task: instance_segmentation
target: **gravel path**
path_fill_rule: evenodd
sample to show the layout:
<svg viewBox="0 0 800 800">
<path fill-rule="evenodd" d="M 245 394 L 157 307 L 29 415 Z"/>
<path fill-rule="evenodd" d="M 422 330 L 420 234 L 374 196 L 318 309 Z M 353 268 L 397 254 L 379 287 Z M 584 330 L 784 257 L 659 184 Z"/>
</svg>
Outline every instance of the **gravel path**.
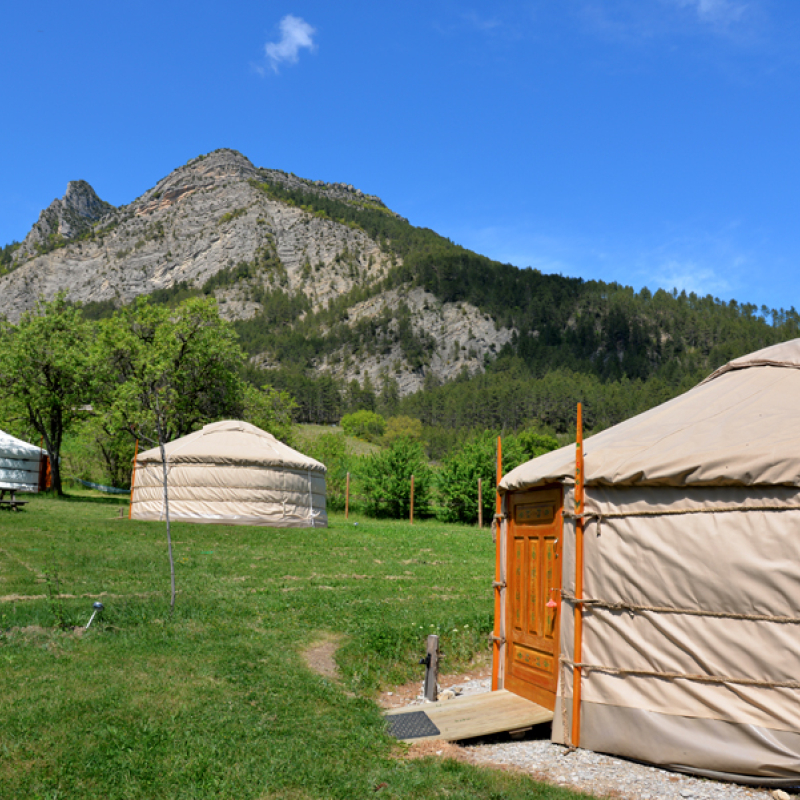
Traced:
<svg viewBox="0 0 800 800">
<path fill-rule="evenodd" d="M 490 741 L 462 746 L 458 749 L 473 763 L 511 767 L 531 773 L 537 780 L 593 795 L 599 798 L 609 797 L 621 800 L 786 800 L 797 795 L 780 791 L 755 788 L 680 774 L 581 749 L 573 750 L 553 743 L 547 738 L 533 738 L 538 735 L 550 736 L 548 730 L 531 731 L 525 739 L 514 741 L 505 736 L 493 737 Z M 490 678 L 484 678 L 449 685 L 449 690 L 456 696 L 482 693 L 490 690 Z M 423 704 L 422 696 L 410 701 L 415 704 Z M 448 747 L 444 753 L 453 754 Z"/>
</svg>

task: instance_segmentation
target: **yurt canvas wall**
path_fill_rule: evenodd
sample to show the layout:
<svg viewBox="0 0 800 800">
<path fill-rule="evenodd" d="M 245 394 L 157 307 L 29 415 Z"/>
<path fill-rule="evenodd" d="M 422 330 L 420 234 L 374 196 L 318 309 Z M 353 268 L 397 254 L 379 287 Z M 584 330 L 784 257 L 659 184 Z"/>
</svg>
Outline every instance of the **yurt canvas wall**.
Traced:
<svg viewBox="0 0 800 800">
<path fill-rule="evenodd" d="M 581 668 L 580 746 L 696 773 L 759 783 L 796 784 L 800 779 L 800 414 L 800 339 L 729 363 L 689 393 L 585 441 L 584 581 Z M 515 606 L 514 551 L 534 526 L 519 514 L 531 519 L 542 487 L 557 487 L 563 495 L 551 533 L 559 573 L 548 586 L 522 587 L 526 612 L 541 615 L 553 582 L 563 590 L 557 610 L 558 654 L 546 667 L 553 672 L 554 740 L 571 741 L 576 568 L 574 499 L 575 446 L 539 457 L 509 473 L 500 484 L 508 517 L 502 525 L 505 574 L 503 679 L 514 683 L 513 651 L 525 633 L 509 613 Z"/>
<path fill-rule="evenodd" d="M 285 527 L 322 527 L 327 526 L 325 466 L 278 441 L 274 436 L 248 423 L 237 421 L 225 421 L 212 424 L 166 445 L 170 519 L 177 520 Z M 163 470 L 160 448 L 154 448 L 139 455 L 135 462 L 131 514 L 134 519 L 159 520 L 164 518 Z"/>
<path fill-rule="evenodd" d="M 38 447 L 23 441 L 0 430 L 0 489 L 11 490 L 18 492 L 37 492 L 39 488 L 42 450 Z"/>
</svg>

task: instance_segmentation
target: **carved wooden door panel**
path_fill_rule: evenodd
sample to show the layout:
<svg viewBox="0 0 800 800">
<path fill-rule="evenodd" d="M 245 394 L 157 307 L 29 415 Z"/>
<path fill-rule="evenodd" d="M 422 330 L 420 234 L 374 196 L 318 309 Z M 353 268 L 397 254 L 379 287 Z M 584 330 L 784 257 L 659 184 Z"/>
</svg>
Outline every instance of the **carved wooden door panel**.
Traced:
<svg viewBox="0 0 800 800">
<path fill-rule="evenodd" d="M 507 550 L 506 593 L 506 641 L 505 688 L 547 708 L 554 709 L 558 675 L 562 536 L 562 491 L 560 486 L 510 494 Z"/>
</svg>

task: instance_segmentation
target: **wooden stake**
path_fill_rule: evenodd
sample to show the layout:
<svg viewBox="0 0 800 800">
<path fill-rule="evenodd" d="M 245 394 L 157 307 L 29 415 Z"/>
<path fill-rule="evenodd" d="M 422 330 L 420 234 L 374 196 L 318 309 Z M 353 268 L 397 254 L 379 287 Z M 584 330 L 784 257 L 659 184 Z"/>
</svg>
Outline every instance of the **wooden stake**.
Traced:
<svg viewBox="0 0 800 800">
<path fill-rule="evenodd" d="M 502 501 L 499 491 L 499 485 L 502 478 L 502 446 L 501 439 L 498 435 L 497 446 L 496 479 L 497 486 L 496 497 L 496 543 L 495 575 L 494 586 L 495 590 L 493 644 L 492 681 L 491 690 L 495 691 L 499 689 L 499 676 L 501 637 L 501 549 L 502 539 L 500 527 L 501 523 L 500 517 L 502 512 Z"/>
<path fill-rule="evenodd" d="M 410 524 L 413 525 L 414 511 L 414 476 L 412 473 L 411 477 L 410 492 Z"/>
<path fill-rule="evenodd" d="M 478 524 L 479 528 L 482 528 L 483 521 L 482 504 L 482 482 L 481 478 L 478 478 Z"/>
<path fill-rule="evenodd" d="M 351 473 L 347 472 L 346 477 L 346 484 L 345 507 L 345 519 L 348 519 L 349 513 L 349 506 L 350 484 L 350 474 Z"/>
<path fill-rule="evenodd" d="M 438 671 L 439 649 L 439 636 L 433 634 L 427 636 L 426 657 L 423 661 L 426 665 L 426 669 L 424 687 L 424 699 L 434 702 L 438 700 Z"/>
<path fill-rule="evenodd" d="M 135 452 L 133 462 L 133 468 L 131 482 L 131 488 L 129 508 L 129 519 L 133 518 L 132 517 L 132 505 L 134 490 L 135 481 L 136 463 L 136 459 L 138 455 L 138 449 L 139 441 L 137 437 L 135 447 Z"/>
<path fill-rule="evenodd" d="M 580 746 L 581 669 L 579 665 L 582 659 L 582 624 L 583 570 L 584 508 L 585 486 L 583 438 L 582 405 L 578 402 L 577 414 L 576 458 L 575 477 L 576 551 L 576 561 L 574 627 L 573 688 L 572 745 L 576 747 Z"/>
</svg>

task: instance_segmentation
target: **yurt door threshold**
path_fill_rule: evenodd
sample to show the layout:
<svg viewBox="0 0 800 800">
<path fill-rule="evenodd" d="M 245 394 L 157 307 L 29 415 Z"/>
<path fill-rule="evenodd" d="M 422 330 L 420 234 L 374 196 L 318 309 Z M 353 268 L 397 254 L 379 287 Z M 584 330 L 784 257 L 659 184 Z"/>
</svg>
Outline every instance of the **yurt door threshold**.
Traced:
<svg viewBox="0 0 800 800">
<path fill-rule="evenodd" d="M 409 742 L 425 739 L 435 739 L 455 741 L 504 732 L 521 731 L 553 720 L 553 712 L 507 690 L 490 692 L 393 710 L 386 714 L 390 733 L 397 738 Z"/>
</svg>

